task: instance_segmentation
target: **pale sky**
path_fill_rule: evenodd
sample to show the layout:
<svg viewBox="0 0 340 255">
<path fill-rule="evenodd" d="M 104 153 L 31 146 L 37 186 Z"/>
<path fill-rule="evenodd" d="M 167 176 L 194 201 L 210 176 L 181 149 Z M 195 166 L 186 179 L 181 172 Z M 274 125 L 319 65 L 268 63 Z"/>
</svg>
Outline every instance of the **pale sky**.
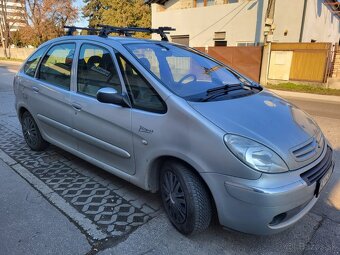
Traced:
<svg viewBox="0 0 340 255">
<path fill-rule="evenodd" d="M 78 22 L 75 23 L 76 26 L 84 27 L 88 27 L 88 21 L 86 19 L 82 18 L 81 8 L 85 5 L 83 1 L 84 0 L 76 0 L 75 3 L 76 7 L 77 6 L 79 10 L 79 18 Z"/>
</svg>

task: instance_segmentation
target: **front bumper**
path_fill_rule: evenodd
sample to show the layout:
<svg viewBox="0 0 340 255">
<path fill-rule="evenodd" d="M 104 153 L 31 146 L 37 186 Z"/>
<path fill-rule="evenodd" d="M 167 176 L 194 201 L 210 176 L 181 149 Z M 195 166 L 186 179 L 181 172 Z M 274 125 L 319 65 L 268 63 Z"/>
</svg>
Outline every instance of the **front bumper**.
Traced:
<svg viewBox="0 0 340 255">
<path fill-rule="evenodd" d="M 247 233 L 263 235 L 276 233 L 284 230 L 291 226 L 301 219 L 314 205 L 317 201 L 321 190 L 328 181 L 331 174 L 334 168 L 334 164 L 332 160 L 332 152 L 330 148 L 326 148 L 318 160 L 307 166 L 302 169 L 282 174 L 264 174 L 257 180 L 247 180 L 235 177 L 212 173 L 205 173 L 201 175 L 208 185 L 213 195 L 217 209 L 220 223 L 225 227 Z M 318 167 L 321 173 L 314 182 L 308 183 L 305 178 L 307 172 L 311 172 Z M 328 180 L 322 180 L 323 176 Z M 322 187 L 319 186 L 322 182 Z"/>
</svg>

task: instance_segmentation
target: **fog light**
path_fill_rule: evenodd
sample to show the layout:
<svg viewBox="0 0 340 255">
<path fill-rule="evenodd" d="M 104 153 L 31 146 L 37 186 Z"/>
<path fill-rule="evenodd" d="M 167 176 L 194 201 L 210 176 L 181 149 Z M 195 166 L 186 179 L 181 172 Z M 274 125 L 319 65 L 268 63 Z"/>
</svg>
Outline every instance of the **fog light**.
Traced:
<svg viewBox="0 0 340 255">
<path fill-rule="evenodd" d="M 269 225 L 274 226 L 279 224 L 286 218 L 287 214 L 288 213 L 282 213 L 280 214 L 275 216 L 271 222 L 270 221 Z"/>
</svg>

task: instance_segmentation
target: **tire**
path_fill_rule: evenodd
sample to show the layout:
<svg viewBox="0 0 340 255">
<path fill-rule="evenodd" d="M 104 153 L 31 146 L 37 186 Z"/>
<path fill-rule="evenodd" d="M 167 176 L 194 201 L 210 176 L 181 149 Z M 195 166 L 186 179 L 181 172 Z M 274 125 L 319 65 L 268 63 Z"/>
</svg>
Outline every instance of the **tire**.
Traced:
<svg viewBox="0 0 340 255">
<path fill-rule="evenodd" d="M 22 116 L 21 119 L 22 130 L 26 143 L 32 150 L 37 151 L 41 151 L 45 150 L 48 146 L 48 144 L 42 137 L 39 129 L 34 119 L 31 114 L 27 111 L 25 111 Z"/>
<path fill-rule="evenodd" d="M 167 161 L 162 167 L 160 175 L 160 186 L 161 196 L 165 210 L 171 222 L 178 231 L 185 235 L 191 235 L 202 231 L 208 228 L 210 224 L 212 216 L 212 206 L 209 194 L 205 186 L 200 179 L 190 168 L 183 164 L 175 161 Z"/>
</svg>

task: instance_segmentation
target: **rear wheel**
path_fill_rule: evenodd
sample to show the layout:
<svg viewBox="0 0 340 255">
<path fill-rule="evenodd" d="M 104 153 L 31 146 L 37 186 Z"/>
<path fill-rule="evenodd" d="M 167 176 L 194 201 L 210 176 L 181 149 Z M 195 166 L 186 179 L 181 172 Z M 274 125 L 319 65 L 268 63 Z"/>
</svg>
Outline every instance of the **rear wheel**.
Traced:
<svg viewBox="0 0 340 255">
<path fill-rule="evenodd" d="M 24 137 L 24 138 L 27 144 L 32 150 L 37 151 L 41 151 L 47 148 L 48 144 L 42 137 L 39 129 L 35 121 L 30 113 L 26 111 L 27 112 L 24 112 L 21 119 L 22 130 Z"/>
<path fill-rule="evenodd" d="M 191 169 L 184 164 L 174 161 L 168 161 L 163 165 L 160 177 L 160 187 L 163 204 L 166 212 L 171 222 L 180 233 L 187 235 L 193 234 L 204 230 L 209 227 L 212 215 L 212 208 L 209 194 L 205 186 L 197 175 L 193 173 Z"/>
</svg>

